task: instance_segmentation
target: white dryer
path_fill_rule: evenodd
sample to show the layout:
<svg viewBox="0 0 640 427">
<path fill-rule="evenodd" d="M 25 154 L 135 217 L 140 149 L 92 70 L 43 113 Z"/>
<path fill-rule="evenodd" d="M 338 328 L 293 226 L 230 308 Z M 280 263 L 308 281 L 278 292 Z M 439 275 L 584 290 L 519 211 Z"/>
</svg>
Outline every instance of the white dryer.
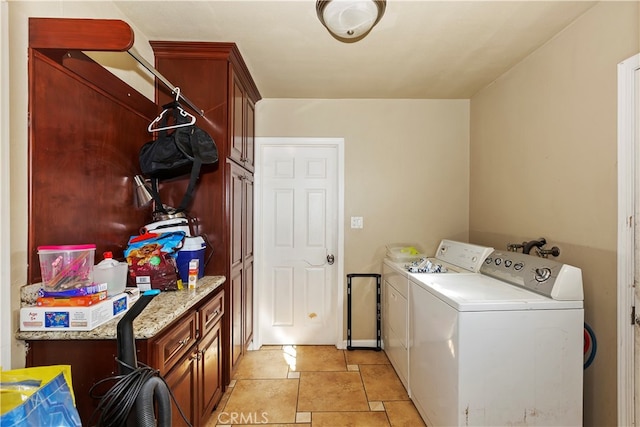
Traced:
<svg viewBox="0 0 640 427">
<path fill-rule="evenodd" d="M 494 251 L 485 261 L 478 275 L 423 275 L 409 274 L 410 328 L 409 368 L 412 399 L 427 424 L 431 426 L 498 426 L 517 425 L 540 426 L 582 426 L 583 346 L 583 301 L 581 269 L 542 258 L 511 252 Z"/>
</svg>

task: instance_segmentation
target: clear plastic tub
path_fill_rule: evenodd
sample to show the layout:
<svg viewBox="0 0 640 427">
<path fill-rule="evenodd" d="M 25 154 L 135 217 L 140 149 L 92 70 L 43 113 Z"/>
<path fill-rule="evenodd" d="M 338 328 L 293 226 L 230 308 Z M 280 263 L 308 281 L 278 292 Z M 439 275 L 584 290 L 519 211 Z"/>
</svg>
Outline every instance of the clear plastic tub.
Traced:
<svg viewBox="0 0 640 427">
<path fill-rule="evenodd" d="M 425 256 L 420 246 L 416 244 L 406 243 L 395 243 L 387 245 L 387 251 L 386 256 L 390 259 L 397 262 L 407 262 L 417 260 Z"/>
<path fill-rule="evenodd" d="M 92 244 L 80 245 L 42 246 L 38 246 L 38 252 L 43 285 L 43 289 L 47 292 L 62 292 L 70 290 L 82 288 L 91 285 L 93 281 L 93 270 L 96 246 Z"/>
<path fill-rule="evenodd" d="M 107 283 L 107 293 L 109 297 L 111 297 L 124 292 L 126 287 L 128 274 L 128 264 L 125 262 L 120 262 L 113 259 L 111 252 L 104 252 L 104 259 L 94 267 L 93 274 L 93 279 L 96 284 Z"/>
</svg>

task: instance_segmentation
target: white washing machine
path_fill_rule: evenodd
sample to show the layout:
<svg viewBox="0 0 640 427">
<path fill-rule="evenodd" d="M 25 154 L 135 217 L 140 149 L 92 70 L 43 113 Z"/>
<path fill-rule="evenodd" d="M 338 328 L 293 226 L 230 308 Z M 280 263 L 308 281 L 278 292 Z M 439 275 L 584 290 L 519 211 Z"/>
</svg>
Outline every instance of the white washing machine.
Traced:
<svg viewBox="0 0 640 427">
<path fill-rule="evenodd" d="M 428 426 L 578 426 L 582 425 L 583 379 L 583 298 L 581 270 L 555 261 L 513 252 L 494 251 L 485 261 L 478 275 L 423 275 L 409 274 L 409 287 L 411 344 L 409 349 L 411 397 Z"/>
<path fill-rule="evenodd" d="M 477 274 L 484 260 L 494 249 L 490 248 L 446 239 L 441 241 L 433 257 L 422 258 L 413 262 L 401 262 L 385 259 L 383 265 L 383 347 L 390 361 L 410 396 L 411 388 L 409 380 L 409 270 L 423 272 L 416 275 L 438 275 L 455 273 L 462 274 Z"/>
</svg>

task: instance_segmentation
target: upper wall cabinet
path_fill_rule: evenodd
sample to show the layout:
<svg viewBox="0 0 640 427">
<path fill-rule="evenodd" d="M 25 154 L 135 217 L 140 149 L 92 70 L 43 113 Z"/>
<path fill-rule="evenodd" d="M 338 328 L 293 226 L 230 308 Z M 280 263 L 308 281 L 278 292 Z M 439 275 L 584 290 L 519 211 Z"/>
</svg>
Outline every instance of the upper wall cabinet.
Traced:
<svg viewBox="0 0 640 427">
<path fill-rule="evenodd" d="M 229 157 L 250 171 L 254 172 L 254 130 L 255 122 L 254 117 L 255 103 L 249 96 L 242 81 L 234 74 L 232 80 L 232 89 L 233 95 L 232 99 L 233 105 L 231 118 L 232 122 L 233 136 L 231 150 Z"/>
<path fill-rule="evenodd" d="M 204 110 L 205 118 L 199 119 L 197 125 L 208 131 L 217 143 L 221 159 L 227 156 L 251 172 L 254 168 L 254 105 L 262 98 L 243 60 L 235 43 L 179 42 L 151 41 L 156 60 L 156 68 L 189 96 L 190 100 Z M 159 95 L 158 103 L 168 102 L 171 98 L 167 92 L 165 96 Z"/>
</svg>

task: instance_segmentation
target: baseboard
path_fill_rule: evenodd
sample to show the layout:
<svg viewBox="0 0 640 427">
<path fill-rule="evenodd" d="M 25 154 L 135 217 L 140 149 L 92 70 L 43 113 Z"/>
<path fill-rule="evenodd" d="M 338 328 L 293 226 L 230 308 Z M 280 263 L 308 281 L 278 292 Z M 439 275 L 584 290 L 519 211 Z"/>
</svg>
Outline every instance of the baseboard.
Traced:
<svg viewBox="0 0 640 427">
<path fill-rule="evenodd" d="M 364 347 L 374 349 L 376 349 L 377 345 L 377 341 L 373 339 L 368 339 L 370 340 L 352 340 L 351 342 L 351 346 L 354 347 Z M 342 344 L 341 349 L 347 349 L 347 340 L 343 340 Z"/>
</svg>

